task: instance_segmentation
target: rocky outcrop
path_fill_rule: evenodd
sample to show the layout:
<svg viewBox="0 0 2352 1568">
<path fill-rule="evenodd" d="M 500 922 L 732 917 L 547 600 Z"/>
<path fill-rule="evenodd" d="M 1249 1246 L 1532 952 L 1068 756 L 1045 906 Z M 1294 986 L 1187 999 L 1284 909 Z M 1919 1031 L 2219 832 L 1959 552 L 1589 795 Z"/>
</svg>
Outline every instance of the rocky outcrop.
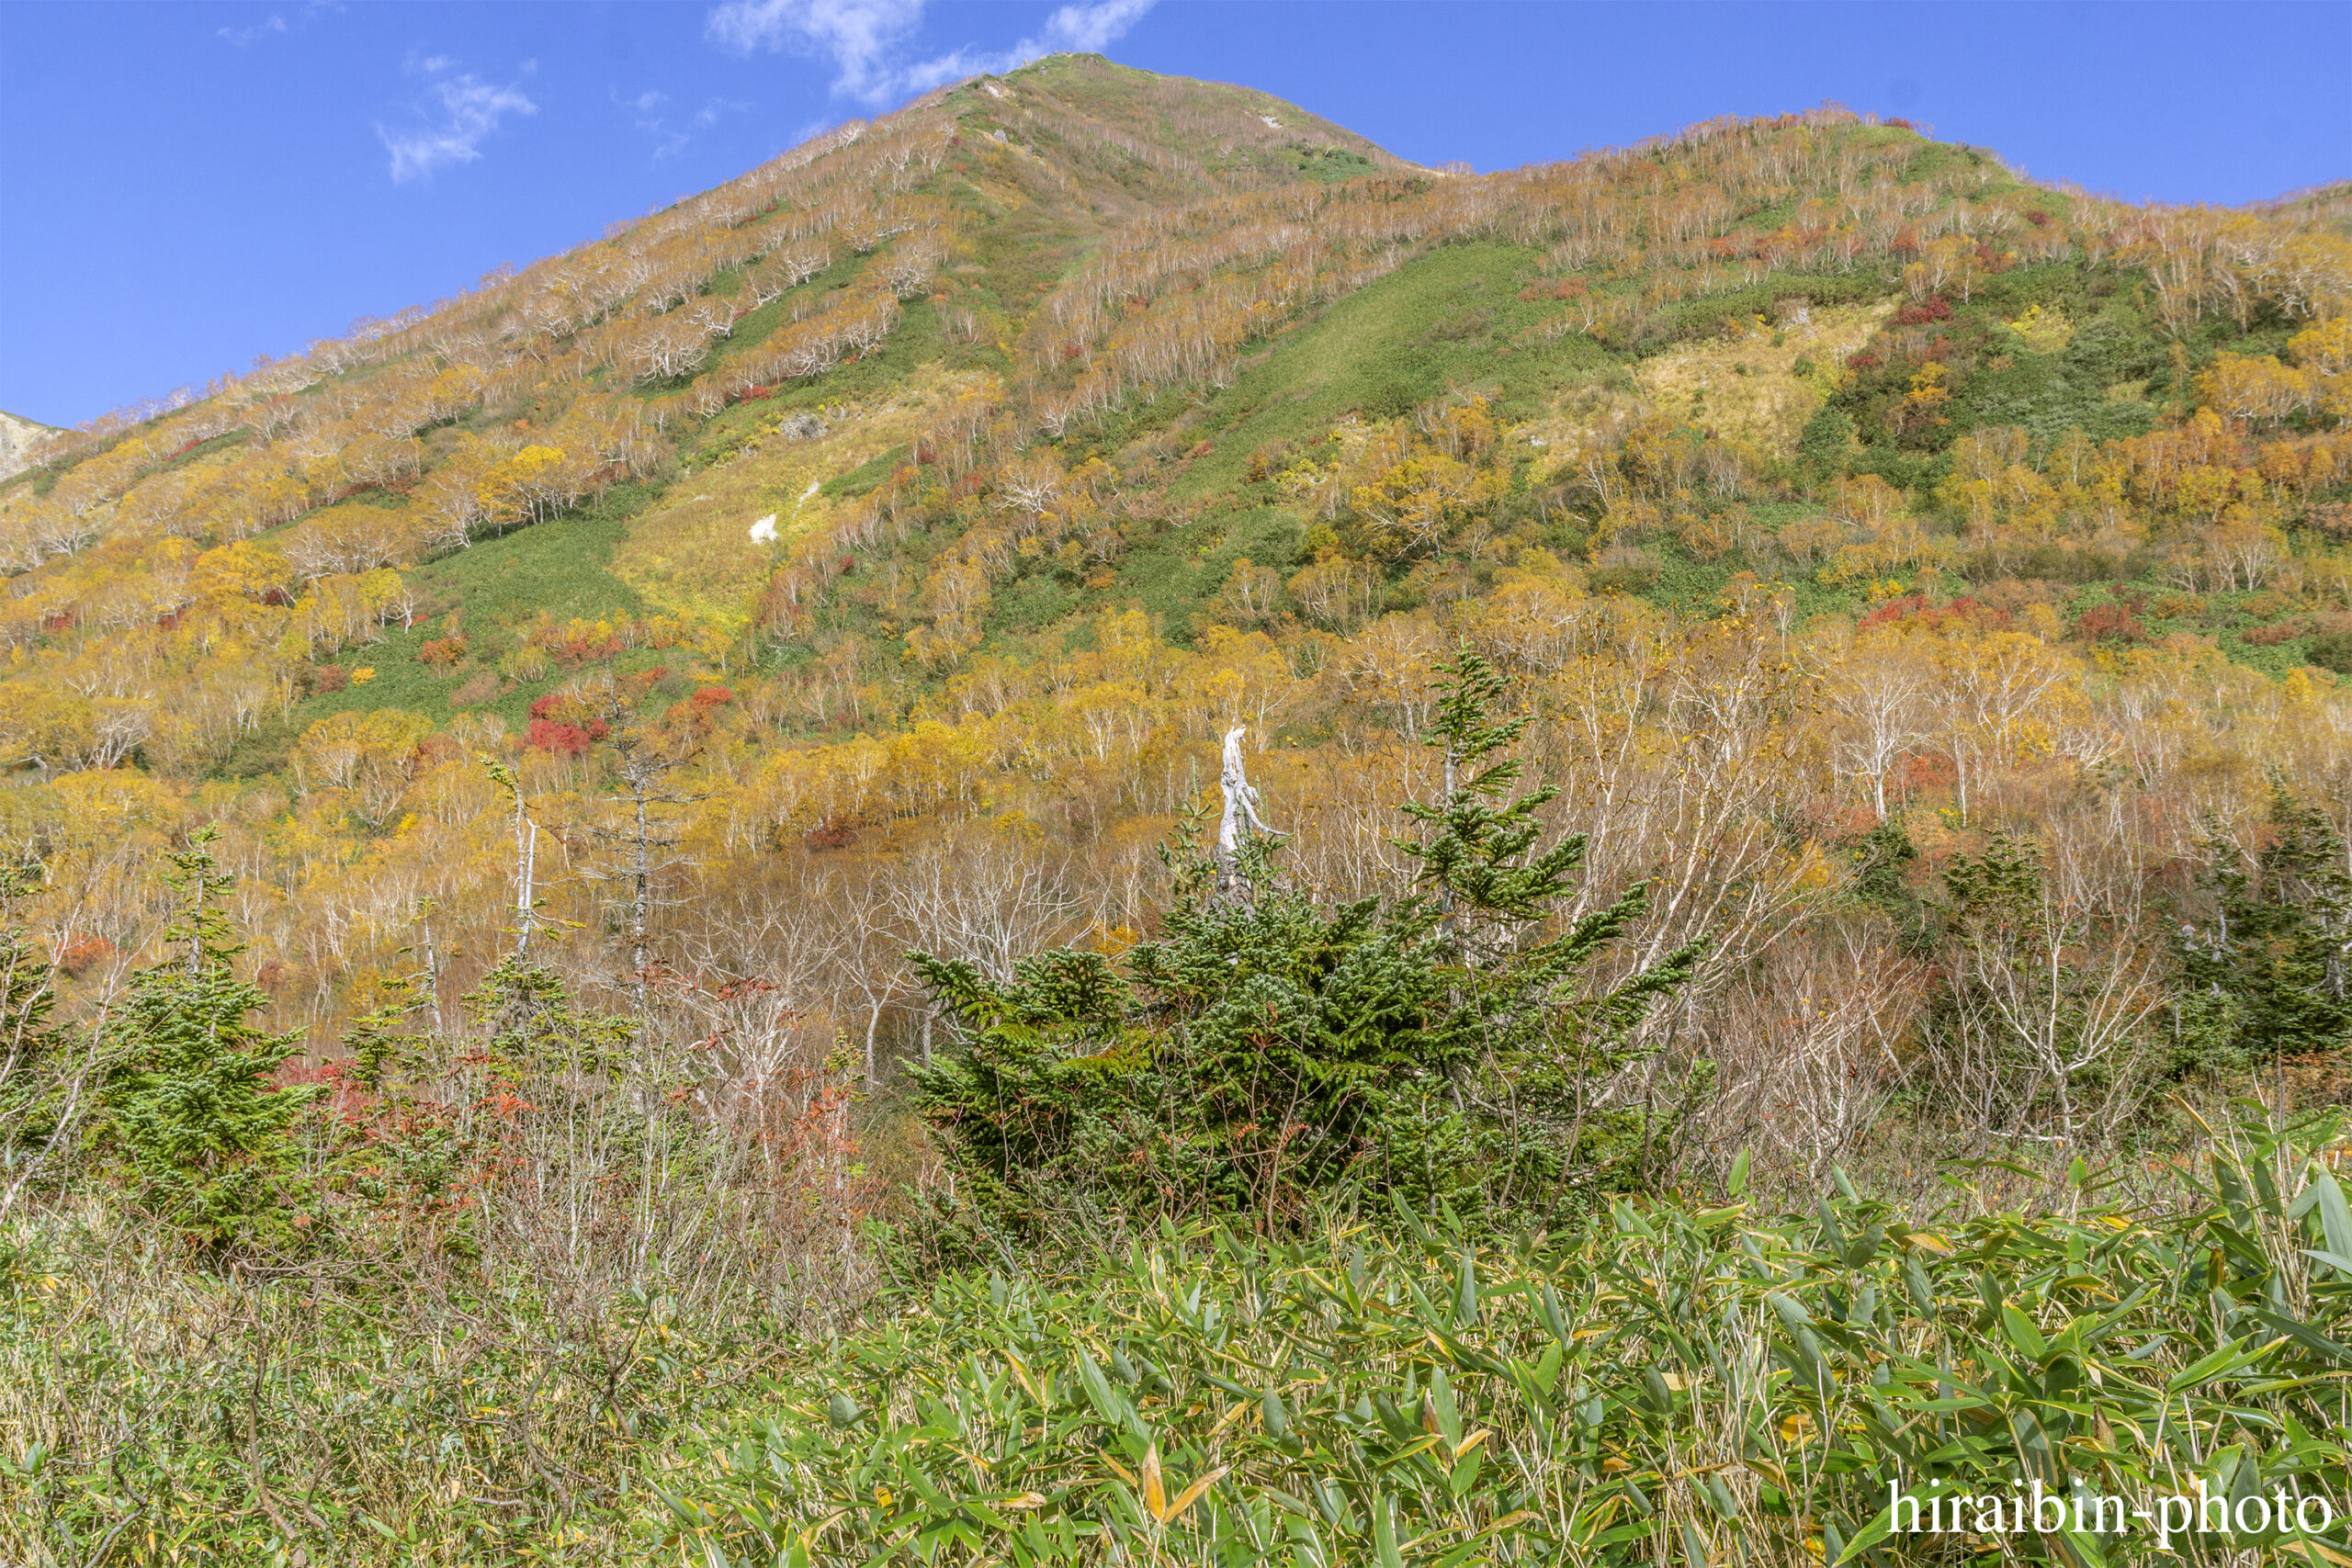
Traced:
<svg viewBox="0 0 2352 1568">
<path fill-rule="evenodd" d="M 30 465 L 32 449 L 40 438 L 51 433 L 49 427 L 0 412 L 0 479 L 5 479 Z"/>
</svg>

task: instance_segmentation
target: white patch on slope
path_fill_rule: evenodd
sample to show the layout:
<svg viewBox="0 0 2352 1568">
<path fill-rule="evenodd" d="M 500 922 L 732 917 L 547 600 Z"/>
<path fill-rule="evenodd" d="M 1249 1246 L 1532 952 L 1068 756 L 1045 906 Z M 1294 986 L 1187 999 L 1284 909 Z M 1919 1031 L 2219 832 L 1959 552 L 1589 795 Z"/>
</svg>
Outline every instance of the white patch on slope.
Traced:
<svg viewBox="0 0 2352 1568">
<path fill-rule="evenodd" d="M 779 541 L 778 514 L 770 513 L 756 520 L 750 527 L 749 537 L 754 543 L 775 543 Z M 802 503 L 818 494 L 821 487 L 820 481 L 812 481 L 806 491 L 794 502 L 792 511 L 796 513 Z"/>
</svg>

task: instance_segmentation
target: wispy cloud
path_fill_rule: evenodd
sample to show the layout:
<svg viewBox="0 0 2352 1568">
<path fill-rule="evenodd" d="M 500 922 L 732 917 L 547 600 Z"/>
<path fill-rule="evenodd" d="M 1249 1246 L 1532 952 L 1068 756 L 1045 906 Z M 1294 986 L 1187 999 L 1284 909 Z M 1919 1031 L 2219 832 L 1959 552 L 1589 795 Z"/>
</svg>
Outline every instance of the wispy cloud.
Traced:
<svg viewBox="0 0 2352 1568">
<path fill-rule="evenodd" d="M 442 165 L 474 162 L 481 156 L 481 147 L 509 115 L 527 117 L 537 113 L 537 106 L 515 85 L 490 85 L 467 73 L 451 73 L 454 62 L 443 56 L 420 61 L 414 69 L 428 78 L 428 99 L 416 107 L 421 124 L 401 131 L 377 125 L 378 133 L 390 154 L 390 175 L 398 183 L 428 176 Z M 524 74 L 529 74 L 533 62 L 525 62 Z"/>
<path fill-rule="evenodd" d="M 1097 51 L 1125 34 L 1152 6 L 1155 0 L 1078 0 L 1054 10 L 1041 31 L 1001 51 L 967 46 L 926 59 L 904 62 L 904 46 L 922 19 L 925 0 L 727 0 L 709 15 L 708 37 L 740 54 L 786 50 L 830 59 L 836 69 L 833 94 L 877 104 L 977 73 L 1001 73 L 1059 51 Z"/>
<path fill-rule="evenodd" d="M 1046 31 L 1057 48 L 1082 52 L 1098 51 L 1114 41 L 1152 8 L 1155 0 L 1098 0 L 1092 4 L 1075 4 L 1061 6 L 1049 19 Z"/>
<path fill-rule="evenodd" d="M 235 47 L 247 48 L 265 35 L 287 33 L 289 29 L 281 15 L 272 14 L 265 21 L 243 28 L 221 28 L 216 30 L 216 36 Z"/>
<path fill-rule="evenodd" d="M 615 93 L 613 101 L 631 111 L 636 128 L 653 141 L 653 158 L 659 160 L 684 149 L 695 133 L 714 127 L 728 115 L 746 112 L 753 106 L 747 101 L 713 97 L 679 121 L 664 110 L 669 99 L 664 93 L 650 89 L 627 99 Z"/>
<path fill-rule="evenodd" d="M 836 66 L 835 93 L 874 98 L 887 93 L 889 73 L 886 60 L 921 20 L 923 0 L 728 0 L 709 15 L 707 36 L 741 54 L 786 49 L 829 57 Z"/>
</svg>

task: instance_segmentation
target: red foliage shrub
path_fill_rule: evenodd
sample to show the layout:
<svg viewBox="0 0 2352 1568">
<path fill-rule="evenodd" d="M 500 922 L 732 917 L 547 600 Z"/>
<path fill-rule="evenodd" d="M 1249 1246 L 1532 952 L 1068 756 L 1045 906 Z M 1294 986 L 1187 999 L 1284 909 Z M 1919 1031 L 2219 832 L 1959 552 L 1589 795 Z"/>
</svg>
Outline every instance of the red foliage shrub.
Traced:
<svg viewBox="0 0 2352 1568">
<path fill-rule="evenodd" d="M 322 1102 L 345 1123 L 359 1126 L 373 1119 L 378 1110 L 377 1098 L 351 1077 L 349 1061 L 311 1063 L 290 1058 L 280 1065 L 270 1079 L 274 1089 L 322 1085 L 326 1090 Z"/>
<path fill-rule="evenodd" d="M 2147 636 L 2145 627 L 2132 607 L 2118 603 L 2090 607 L 2075 619 L 2074 634 L 2086 641 L 2113 641 L 2131 642 L 2144 641 Z"/>
<path fill-rule="evenodd" d="M 535 717 L 530 720 L 525 739 L 525 746 L 560 757 L 578 756 L 586 753 L 594 740 L 588 729 L 568 721 Z"/>
<path fill-rule="evenodd" d="M 309 674 L 309 686 L 313 694 L 320 694 L 342 691 L 349 685 L 349 672 L 342 666 L 334 664 L 313 665 Z"/>
<path fill-rule="evenodd" d="M 576 622 L 573 626 L 535 634 L 531 640 L 559 664 L 570 669 L 575 669 L 585 663 L 615 657 L 624 650 L 626 644 L 617 632 L 600 638 L 578 630 Z"/>
<path fill-rule="evenodd" d="M 1918 325 L 1951 320 L 1952 312 L 1949 301 L 1940 296 L 1935 296 L 1923 302 L 1905 306 L 1899 310 L 1894 319 L 1896 325 Z"/>
<path fill-rule="evenodd" d="M 1859 370 L 1867 370 L 1878 367 L 1882 363 L 1881 357 L 1873 354 L 1863 352 L 1849 356 L 1846 363 L 1849 368 Z"/>
<path fill-rule="evenodd" d="M 1958 781 L 1958 773 L 1956 763 L 1947 755 L 1930 752 L 1915 755 L 1906 760 L 1903 769 L 1904 785 L 1907 791 L 1930 791 L 1951 788 Z"/>
<path fill-rule="evenodd" d="M 528 709 L 532 724 L 526 744 L 562 754 L 574 754 L 585 749 L 586 742 L 605 739 L 610 729 L 602 719 L 593 716 L 588 707 L 576 693 L 558 692 L 535 699 Z M 546 733 L 560 743 L 543 745 L 539 738 L 541 725 L 551 727 Z M 578 746 L 570 745 L 562 734 L 566 731 L 576 732 L 583 738 Z"/>
<path fill-rule="evenodd" d="M 56 967 L 70 977 L 79 978 L 90 971 L 104 966 L 116 953 L 115 944 L 103 937 L 88 936 L 72 942 L 60 951 L 56 959 Z"/>
<path fill-rule="evenodd" d="M 701 688 L 695 692 L 689 701 L 697 709 L 707 711 L 712 707 L 730 703 L 735 699 L 731 690 L 724 687 L 712 686 Z"/>
<path fill-rule="evenodd" d="M 1956 623 L 1973 626 L 1984 630 L 2007 629 L 2012 620 L 2008 611 L 1965 595 L 1939 605 L 1915 592 L 1893 599 L 1864 615 L 1856 625 L 1858 630 L 1901 623 L 1929 630 L 1939 630 Z"/>
<path fill-rule="evenodd" d="M 2251 646 L 2274 647 L 2310 634 L 2313 629 L 2312 623 L 2304 617 L 2295 616 L 2275 624 L 2251 628 L 2243 634 L 2243 640 Z"/>
<path fill-rule="evenodd" d="M 1869 612 L 1859 620 L 1856 630 L 1865 630 L 1900 621 L 1915 615 L 1928 604 L 1925 597 L 1916 593 L 1902 596 L 1888 602 Z"/>
<path fill-rule="evenodd" d="M 1518 297 L 1523 301 L 1532 302 L 1549 299 L 1567 299 L 1582 297 L 1587 291 L 1587 286 L 1583 278 L 1570 276 L 1532 282 L 1521 291 Z"/>
<path fill-rule="evenodd" d="M 808 849 L 820 850 L 845 848 L 856 841 L 857 834 L 850 825 L 836 818 L 828 818 L 804 834 L 804 843 Z"/>
<path fill-rule="evenodd" d="M 461 635 L 446 638 L 427 640 L 421 645 L 416 657 L 419 662 L 436 669 L 450 669 L 464 660 L 468 650 L 468 638 Z"/>
</svg>

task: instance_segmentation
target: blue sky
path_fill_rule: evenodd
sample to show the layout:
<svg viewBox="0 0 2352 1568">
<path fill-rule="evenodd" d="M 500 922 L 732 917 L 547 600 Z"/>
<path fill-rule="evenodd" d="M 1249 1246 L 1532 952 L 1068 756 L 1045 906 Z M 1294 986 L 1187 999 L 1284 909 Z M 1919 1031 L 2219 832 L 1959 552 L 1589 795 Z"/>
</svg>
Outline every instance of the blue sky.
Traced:
<svg viewBox="0 0 2352 1568">
<path fill-rule="evenodd" d="M 608 224 L 729 178 L 829 123 L 883 111 L 933 83 L 1062 47 L 1094 47 L 1130 65 L 1263 87 L 1425 164 L 1461 158 L 1483 171 L 1627 141 L 1724 112 L 1772 113 L 1828 100 L 1930 123 L 1939 135 L 1991 147 L 2034 175 L 2137 198 L 2239 203 L 2352 175 L 2352 4 L 2108 5 L 1303 5 L 1084 0 L 1061 6 L 880 0 L 704 0 L 700 4 L 60 4 L 11 0 L 0 19 L 0 410 L 62 424 L 337 333 L 353 319 L 451 294 L 502 263 L 522 264 L 596 236 Z"/>
</svg>

